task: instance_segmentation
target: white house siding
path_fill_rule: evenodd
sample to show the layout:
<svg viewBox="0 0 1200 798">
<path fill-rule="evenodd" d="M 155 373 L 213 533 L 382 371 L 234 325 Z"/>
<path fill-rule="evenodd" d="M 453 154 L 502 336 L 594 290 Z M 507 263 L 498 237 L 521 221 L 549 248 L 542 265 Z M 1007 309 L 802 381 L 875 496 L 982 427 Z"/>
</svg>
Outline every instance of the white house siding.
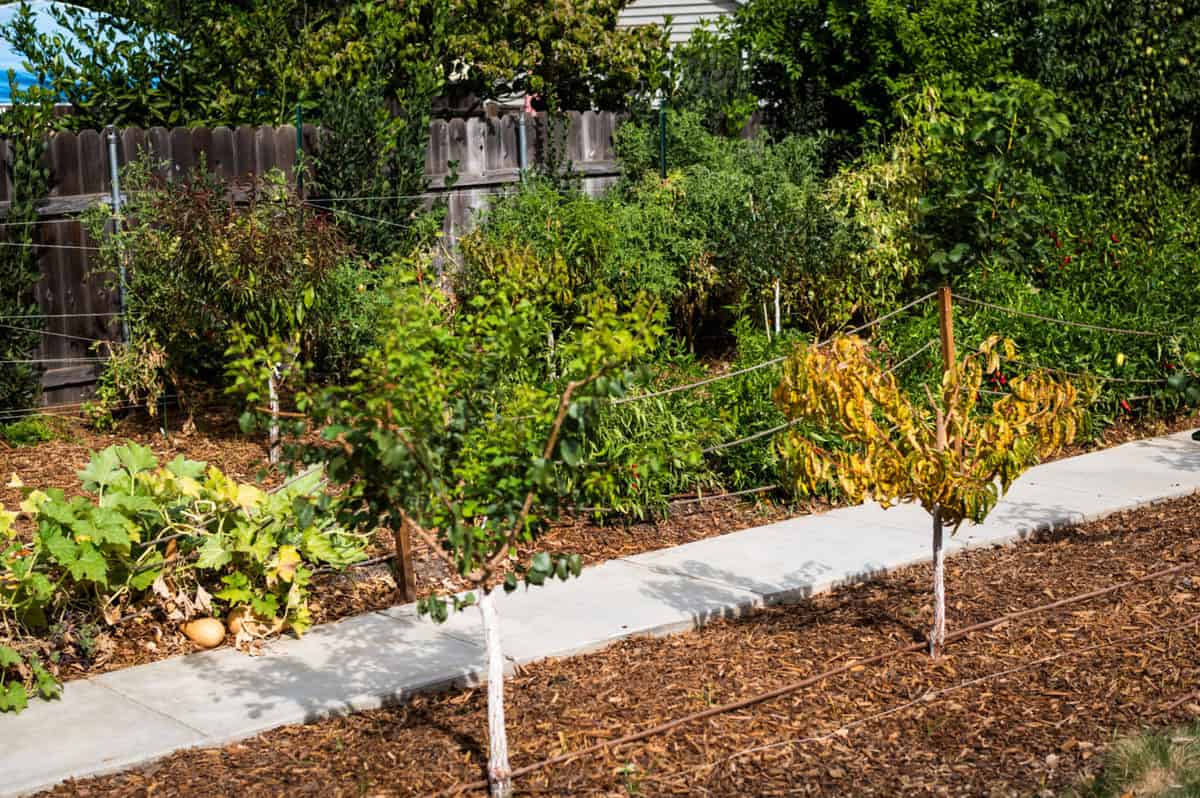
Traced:
<svg viewBox="0 0 1200 798">
<path fill-rule="evenodd" d="M 617 27 L 631 27 L 648 24 L 663 25 L 666 16 L 672 16 L 671 44 L 686 42 L 694 30 L 706 21 L 716 21 L 719 17 L 732 14 L 738 6 L 737 0 L 633 0 L 619 13 Z"/>
</svg>

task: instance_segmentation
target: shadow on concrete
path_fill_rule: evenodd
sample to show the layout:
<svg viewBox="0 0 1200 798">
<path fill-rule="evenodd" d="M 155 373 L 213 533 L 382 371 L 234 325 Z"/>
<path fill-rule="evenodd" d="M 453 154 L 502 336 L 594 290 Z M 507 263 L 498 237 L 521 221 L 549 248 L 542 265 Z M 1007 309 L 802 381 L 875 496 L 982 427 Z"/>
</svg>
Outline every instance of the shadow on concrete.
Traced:
<svg viewBox="0 0 1200 798">
<path fill-rule="evenodd" d="M 479 683 L 482 677 L 482 649 L 439 633 L 432 622 L 425 619 L 396 619 L 373 613 L 317 628 L 301 639 L 282 640 L 272 645 L 263 656 L 252 657 L 229 649 L 199 654 L 100 676 L 107 687 L 202 732 L 213 744 L 245 737 L 279 725 L 306 722 L 402 702 L 415 693 Z"/>
</svg>

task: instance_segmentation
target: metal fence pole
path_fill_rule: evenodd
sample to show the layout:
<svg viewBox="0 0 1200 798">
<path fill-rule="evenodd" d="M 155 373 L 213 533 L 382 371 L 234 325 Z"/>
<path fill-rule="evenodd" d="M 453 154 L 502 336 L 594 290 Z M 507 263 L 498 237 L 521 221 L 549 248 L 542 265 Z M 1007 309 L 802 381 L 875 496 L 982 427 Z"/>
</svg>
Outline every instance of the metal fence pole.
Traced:
<svg viewBox="0 0 1200 798">
<path fill-rule="evenodd" d="M 111 182 L 111 198 L 113 221 L 113 231 L 115 236 L 119 236 L 121 231 L 121 195 L 117 146 L 117 134 L 115 126 L 108 135 L 108 142 Z M 122 335 L 124 344 L 129 344 L 130 340 L 129 324 L 127 315 L 126 298 L 127 269 L 122 245 L 118 237 L 119 281 L 118 290 L 122 324 Z"/>
</svg>

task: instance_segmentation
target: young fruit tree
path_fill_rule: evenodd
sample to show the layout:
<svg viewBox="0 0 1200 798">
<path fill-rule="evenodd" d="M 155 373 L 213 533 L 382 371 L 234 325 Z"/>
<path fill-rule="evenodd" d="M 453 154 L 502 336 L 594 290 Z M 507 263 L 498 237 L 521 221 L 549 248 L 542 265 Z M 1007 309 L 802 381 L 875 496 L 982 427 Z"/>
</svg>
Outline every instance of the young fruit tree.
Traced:
<svg viewBox="0 0 1200 798">
<path fill-rule="evenodd" d="M 417 607 L 441 623 L 452 612 L 477 603 L 482 617 L 488 674 L 489 755 L 488 776 L 494 796 L 512 794 L 503 711 L 503 658 L 496 593 L 581 573 L 579 556 L 531 551 L 531 545 L 572 493 L 584 468 L 581 443 L 599 402 L 623 394 L 632 379 L 631 366 L 645 357 L 662 331 L 662 314 L 646 301 L 620 312 L 610 299 L 594 296 L 585 303 L 586 312 L 556 343 L 553 369 L 546 364 L 545 344 L 550 322 L 545 303 L 529 298 L 529 285 L 488 281 L 470 301 L 456 308 L 437 288 L 410 284 L 397 288 L 389 317 L 383 319 L 379 347 L 367 355 L 345 385 L 304 400 L 311 418 L 323 427 L 324 446 L 309 448 L 308 458 L 325 461 L 330 478 L 345 485 L 345 520 L 361 528 L 385 527 L 393 531 L 399 552 L 407 551 L 409 536 L 416 536 L 477 592 L 424 598 Z M 411 574 L 397 574 L 397 581 L 411 582 Z"/>
<path fill-rule="evenodd" d="M 800 346 L 788 359 L 774 399 L 787 417 L 796 422 L 779 445 L 799 491 L 812 492 L 833 481 L 852 503 L 876 500 L 885 507 L 904 502 L 918 502 L 933 516 L 934 620 L 930 636 L 931 654 L 939 657 L 945 640 L 945 614 L 943 526 L 950 525 L 952 535 L 965 519 L 980 524 L 1020 474 L 1073 440 L 1082 411 L 1077 388 L 1043 370 L 1032 370 L 1008 380 L 1009 391 L 988 405 L 980 405 L 982 375 L 998 371 L 1001 357 L 1017 359 L 1013 342 L 992 336 L 979 350 L 946 369 L 939 391 L 926 390 L 927 403 L 914 402 L 893 376 L 872 357 L 870 345 L 856 337 L 841 337 L 825 346 Z M 801 426 L 819 429 L 840 440 L 836 446 L 821 447 L 805 434 Z"/>
</svg>

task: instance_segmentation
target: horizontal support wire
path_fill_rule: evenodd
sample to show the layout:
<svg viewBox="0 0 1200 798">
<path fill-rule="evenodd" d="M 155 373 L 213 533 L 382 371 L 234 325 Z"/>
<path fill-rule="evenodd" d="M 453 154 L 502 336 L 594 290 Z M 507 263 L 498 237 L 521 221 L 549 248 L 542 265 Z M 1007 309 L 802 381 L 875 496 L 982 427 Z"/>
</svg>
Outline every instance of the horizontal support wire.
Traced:
<svg viewBox="0 0 1200 798">
<path fill-rule="evenodd" d="M 71 363 L 93 363 L 106 362 L 110 359 L 106 357 L 67 357 L 63 358 L 46 358 L 16 359 L 0 360 L 0 364 L 6 365 L 25 364 Z"/>
<path fill-rule="evenodd" d="M 418 194 L 405 194 L 370 196 L 330 197 L 323 197 L 310 201 L 317 204 L 325 203 L 381 201 L 405 199 L 426 199 L 447 197 L 449 193 L 469 193 L 489 195 L 510 195 L 517 192 L 520 188 L 520 183 L 514 183 L 510 188 L 482 188 L 474 189 L 469 186 L 453 186 L 439 190 L 433 190 Z"/>
<path fill-rule="evenodd" d="M 124 314 L 119 311 L 112 311 L 110 312 L 76 313 L 62 314 L 28 314 L 0 315 L 0 321 L 15 320 L 42 319 L 96 318 L 97 317 L 120 317 Z"/>
<path fill-rule="evenodd" d="M 615 399 L 610 403 L 617 405 L 661 396 L 698 387 L 742 375 L 783 362 L 787 356 L 779 356 L 741 369 L 656 391 Z M 878 318 L 837 335 L 852 335 L 882 324 L 894 317 L 936 296 L 936 292 L 931 292 Z M 830 337 L 813 345 L 822 346 L 834 339 Z"/>
<path fill-rule="evenodd" d="M 781 488 L 776 483 L 764 486 L 730 492 L 716 493 L 710 495 L 675 499 L 666 502 L 668 506 L 681 506 L 691 504 L 701 504 L 705 502 L 738 497 L 772 491 Z M 562 509 L 572 512 L 590 514 L 597 513 L 623 515 L 627 512 L 609 507 L 583 506 L 569 506 Z"/>
<path fill-rule="evenodd" d="M 61 218 L 41 218 L 34 220 L 15 222 L 0 222 L 0 228 L 17 227 L 25 227 L 37 225 L 81 223 L 82 219 L 76 216 Z"/>
<path fill-rule="evenodd" d="M 704 455 L 730 448 L 783 431 L 799 423 L 803 419 L 794 419 L 775 427 L 757 432 L 729 442 L 714 445 L 700 450 Z M 885 371 L 884 375 L 891 374 L 904 366 L 939 343 L 939 339 L 931 339 L 930 341 Z"/>
<path fill-rule="evenodd" d="M 335 214 L 341 214 L 362 220 L 395 227 L 403 229 L 408 229 L 411 225 L 404 224 L 391 220 L 369 216 L 349 211 L 338 209 L 332 209 L 306 201 L 302 203 L 308 207 L 321 210 L 328 211 Z"/>
<path fill-rule="evenodd" d="M 10 247 L 48 249 L 69 250 L 95 252 L 100 252 L 102 248 L 89 246 L 58 244 L 48 244 L 32 242 L 8 242 L 0 241 L 0 246 Z"/>
<path fill-rule="evenodd" d="M 0 410 L 0 422 L 9 421 L 38 416 L 59 417 L 70 417 L 78 414 L 89 401 L 75 403 L 31 408 Z M 180 395 L 174 394 L 160 396 L 155 402 L 126 402 L 108 406 L 108 410 L 127 410 L 145 408 L 165 402 L 177 400 Z"/>
<path fill-rule="evenodd" d="M 1106 326 L 1055 318 L 981 300 L 974 299 L 957 293 L 952 293 L 953 298 L 962 302 L 1037 320 L 1101 332 L 1151 337 L 1167 337 L 1162 333 L 1151 331 Z"/>
<path fill-rule="evenodd" d="M 924 345 L 897 363 L 893 365 L 883 372 L 886 375 L 892 374 L 902 368 L 909 363 L 935 346 L 940 343 L 940 339 L 935 338 L 930 340 Z"/>
<path fill-rule="evenodd" d="M 107 339 L 98 339 L 79 336 L 47 330 L 40 330 L 38 329 L 0 323 L 0 328 L 10 329 L 23 332 L 27 332 L 75 340 L 91 343 L 98 343 Z"/>
<path fill-rule="evenodd" d="M 1094 379 L 1105 382 L 1132 384 L 1160 385 L 1165 383 L 1166 379 L 1147 379 L 1114 377 L 1090 373 L 1073 371 L 1053 366 L 1046 366 L 1014 358 L 1002 357 L 1002 361 L 1018 365 L 1022 365 L 1054 372 L 1069 376 L 1087 379 Z"/>
</svg>

